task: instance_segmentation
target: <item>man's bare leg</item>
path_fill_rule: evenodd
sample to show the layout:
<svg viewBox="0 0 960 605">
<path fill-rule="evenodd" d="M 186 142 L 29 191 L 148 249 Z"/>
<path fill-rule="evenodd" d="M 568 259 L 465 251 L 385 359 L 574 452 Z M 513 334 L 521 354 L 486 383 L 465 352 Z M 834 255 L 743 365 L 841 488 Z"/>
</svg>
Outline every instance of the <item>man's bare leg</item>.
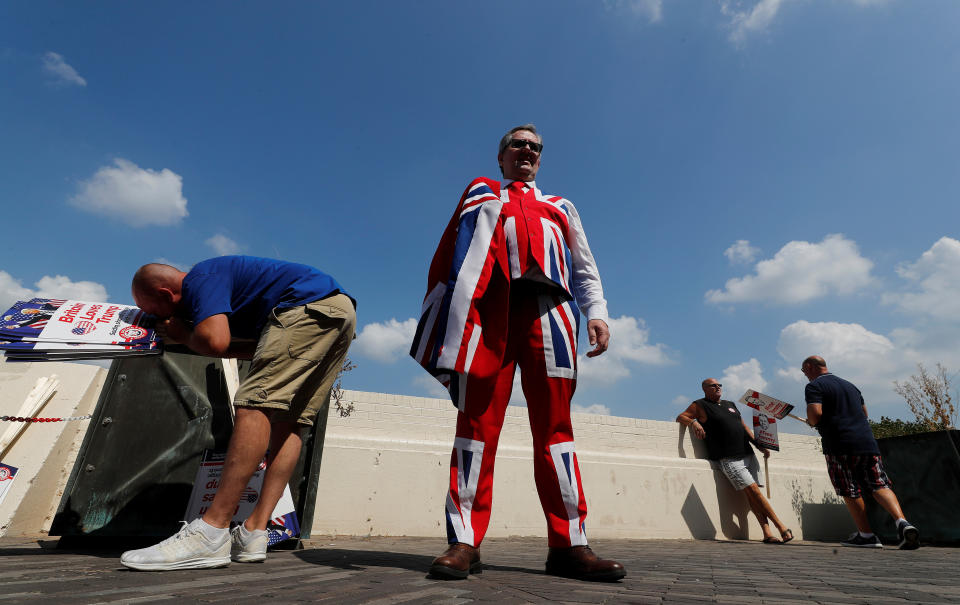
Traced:
<svg viewBox="0 0 960 605">
<path fill-rule="evenodd" d="M 853 498 L 844 496 L 845 503 L 858 530 L 863 534 L 871 534 L 872 532 L 865 510 L 865 504 L 862 497 Z"/>
<path fill-rule="evenodd" d="M 763 532 L 764 538 L 772 537 L 772 533 L 769 527 L 768 520 L 772 522 L 782 536 L 787 532 L 788 528 L 780 521 L 769 502 L 764 496 L 758 485 L 754 483 L 743 490 L 745 493 L 752 510 L 757 517 Z"/>
<path fill-rule="evenodd" d="M 770 503 L 763 494 L 759 486 L 755 484 L 752 486 L 757 498 L 764 511 L 764 513 L 770 521 L 772 521 L 779 533 L 784 534 L 788 529 L 785 524 L 784 525 L 773 509 Z"/>
<path fill-rule="evenodd" d="M 267 413 L 255 408 L 237 407 L 234 429 L 229 444 L 219 486 L 211 506 L 203 516 L 203 521 L 214 527 L 227 528 L 234 515 L 243 492 L 264 456 L 269 444 L 271 432 L 271 425 Z"/>
<path fill-rule="evenodd" d="M 880 505 L 885 510 L 893 517 L 894 521 L 904 518 L 898 499 L 893 491 L 888 488 L 883 488 L 873 492 L 873 497 Z"/>
<path fill-rule="evenodd" d="M 264 530 L 292 475 L 298 461 L 302 445 L 300 430 L 305 427 L 291 422 L 275 423 L 272 428 L 270 443 L 270 453 L 259 500 L 244 524 L 247 530 Z"/>
</svg>

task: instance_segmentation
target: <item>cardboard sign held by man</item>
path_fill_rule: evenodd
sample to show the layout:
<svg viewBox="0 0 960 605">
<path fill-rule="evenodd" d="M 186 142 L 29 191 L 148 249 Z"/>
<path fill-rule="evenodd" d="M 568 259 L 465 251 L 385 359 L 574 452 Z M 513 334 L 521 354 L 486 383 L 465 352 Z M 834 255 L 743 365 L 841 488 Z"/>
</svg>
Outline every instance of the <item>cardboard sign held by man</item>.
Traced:
<svg viewBox="0 0 960 605">
<path fill-rule="evenodd" d="M 748 389 L 737 402 L 757 410 L 767 416 L 780 420 L 788 416 L 806 423 L 806 419 L 802 418 L 791 413 L 795 406 L 759 392 L 759 391 Z"/>
</svg>

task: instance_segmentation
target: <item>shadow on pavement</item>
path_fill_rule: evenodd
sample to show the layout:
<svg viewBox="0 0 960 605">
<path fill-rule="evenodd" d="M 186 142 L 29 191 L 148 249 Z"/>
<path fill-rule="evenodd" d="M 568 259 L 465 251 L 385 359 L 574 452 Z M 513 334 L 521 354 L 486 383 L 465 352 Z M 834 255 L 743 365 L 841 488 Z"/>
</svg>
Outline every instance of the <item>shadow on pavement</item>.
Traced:
<svg viewBox="0 0 960 605">
<path fill-rule="evenodd" d="M 384 551 L 353 550 L 334 548 L 314 548 L 294 552 L 294 556 L 307 563 L 328 566 L 348 570 L 358 570 L 364 567 L 385 567 L 427 572 L 434 558 L 430 556 Z"/>
</svg>

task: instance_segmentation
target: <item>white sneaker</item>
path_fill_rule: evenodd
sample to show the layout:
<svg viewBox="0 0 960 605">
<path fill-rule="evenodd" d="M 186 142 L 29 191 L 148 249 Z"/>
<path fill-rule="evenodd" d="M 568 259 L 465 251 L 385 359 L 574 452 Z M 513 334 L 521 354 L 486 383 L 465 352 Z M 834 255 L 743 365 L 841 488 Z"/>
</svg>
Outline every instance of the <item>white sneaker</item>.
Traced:
<svg viewBox="0 0 960 605">
<path fill-rule="evenodd" d="M 185 521 L 180 531 L 169 538 L 151 547 L 124 552 L 121 557 L 121 564 L 129 568 L 146 571 L 157 571 L 212 568 L 227 566 L 230 562 L 230 534 L 225 529 L 217 540 L 210 540 L 203 532 L 200 518 L 188 524 Z"/>
<path fill-rule="evenodd" d="M 246 530 L 242 523 L 231 530 L 231 556 L 233 561 L 240 562 L 263 562 L 266 558 L 266 552 L 269 540 L 268 532 L 265 530 Z"/>
</svg>

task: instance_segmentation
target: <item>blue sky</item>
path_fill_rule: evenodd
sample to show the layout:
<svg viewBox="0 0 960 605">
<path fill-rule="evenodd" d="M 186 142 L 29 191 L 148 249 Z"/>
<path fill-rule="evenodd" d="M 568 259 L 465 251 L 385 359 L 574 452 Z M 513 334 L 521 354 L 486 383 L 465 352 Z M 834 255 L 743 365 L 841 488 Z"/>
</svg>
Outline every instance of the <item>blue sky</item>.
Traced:
<svg viewBox="0 0 960 605">
<path fill-rule="evenodd" d="M 650 419 L 671 419 L 699 393 L 703 377 L 721 378 L 729 399 L 752 387 L 793 403 L 802 401 L 801 359 L 816 352 L 864 391 L 872 415 L 910 416 L 891 386 L 923 362 L 960 370 L 960 244 L 957 221 L 960 84 L 960 3 L 877 0 L 700 2 L 584 1 L 573 2 L 131 3 L 5 3 L 0 6 L 0 197 L 8 219 L 31 218 L 30 225 L 8 230 L 0 246 L 0 304 L 38 294 L 132 303 L 128 283 L 138 265 L 159 259 L 183 267 L 219 253 L 246 253 L 312 264 L 335 275 L 358 300 L 361 335 L 351 353 L 359 367 L 344 379 L 347 388 L 414 395 L 437 394 L 437 386 L 405 353 L 425 288 L 428 262 L 464 186 L 475 176 L 497 177 L 496 144 L 505 129 L 532 120 L 545 136 L 539 187 L 575 202 L 605 283 L 614 334 L 608 354 L 582 363 L 577 408 Z"/>
</svg>

